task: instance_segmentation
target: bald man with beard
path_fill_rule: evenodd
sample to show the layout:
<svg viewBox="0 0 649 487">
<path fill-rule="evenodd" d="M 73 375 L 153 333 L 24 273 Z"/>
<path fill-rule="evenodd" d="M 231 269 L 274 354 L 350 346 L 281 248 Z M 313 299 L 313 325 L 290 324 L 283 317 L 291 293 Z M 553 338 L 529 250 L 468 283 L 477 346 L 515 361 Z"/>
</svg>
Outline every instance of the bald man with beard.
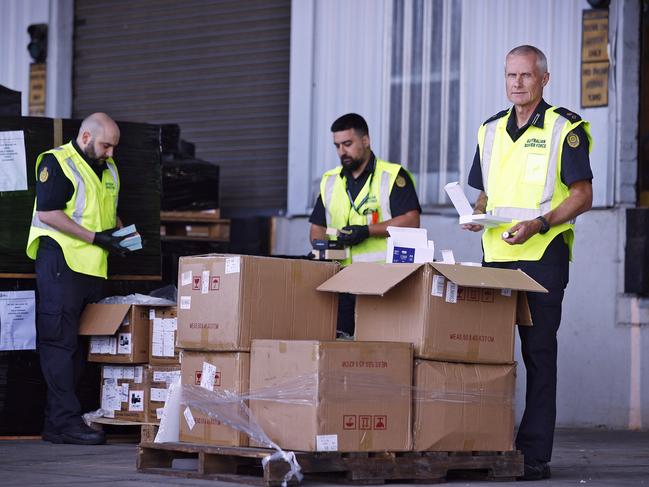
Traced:
<svg viewBox="0 0 649 487">
<path fill-rule="evenodd" d="M 76 139 L 39 155 L 36 162 L 36 196 L 27 247 L 27 255 L 34 260 L 38 293 L 37 326 L 39 351 L 42 371 L 47 385 L 47 398 L 42 438 L 53 443 L 100 444 L 105 442 L 104 434 L 85 425 L 81 417 L 81 407 L 75 392 L 85 362 L 85 345 L 78 336 L 79 318 L 85 305 L 101 299 L 103 283 L 107 276 L 107 259 L 109 252 L 123 253 L 119 239 L 111 234 L 122 225 L 117 215 L 117 206 L 120 182 L 116 164 L 112 157 L 120 138 L 120 131 L 116 123 L 105 113 L 95 113 L 83 120 Z"/>
</svg>

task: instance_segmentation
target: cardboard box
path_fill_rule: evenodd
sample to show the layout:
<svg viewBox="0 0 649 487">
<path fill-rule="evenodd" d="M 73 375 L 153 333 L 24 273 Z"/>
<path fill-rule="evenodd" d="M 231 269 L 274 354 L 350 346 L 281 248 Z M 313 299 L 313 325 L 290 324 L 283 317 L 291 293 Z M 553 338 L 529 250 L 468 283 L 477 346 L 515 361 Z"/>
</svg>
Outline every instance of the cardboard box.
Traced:
<svg viewBox="0 0 649 487">
<path fill-rule="evenodd" d="M 415 393 L 413 434 L 415 451 L 508 451 L 513 449 L 515 372 L 515 365 L 496 365 L 458 364 L 421 360 L 416 360 L 414 376 Z"/>
<path fill-rule="evenodd" d="M 137 422 L 146 422 L 147 418 L 149 395 L 148 397 L 147 375 L 145 371 L 146 366 L 133 366 L 103 365 L 101 379 L 101 408 L 108 412 L 105 417 Z"/>
<path fill-rule="evenodd" d="M 149 361 L 150 365 L 180 365 L 179 358 L 180 348 L 176 347 L 177 325 L 177 316 L 176 307 L 170 307 L 166 308 L 152 308 L 150 312 L 150 316 L 152 320 L 150 324 L 149 343 Z"/>
<path fill-rule="evenodd" d="M 337 317 L 337 296 L 316 292 L 316 287 L 334 275 L 340 266 L 336 263 L 303 260 L 231 255 L 212 254 L 201 256 L 181 257 L 179 261 L 178 302 L 178 334 L 177 345 L 186 349 L 220 351 L 249 351 L 252 338 L 303 339 L 334 340 Z"/>
<path fill-rule="evenodd" d="M 149 315 L 150 305 L 110 304 L 87 304 L 80 318 L 79 335 L 90 335 L 88 361 L 92 362 L 113 363 L 147 363 L 149 359 Z"/>
<path fill-rule="evenodd" d="M 355 339 L 362 341 L 400 341 L 414 343 L 416 357 L 444 361 L 478 363 L 512 363 L 514 354 L 514 324 L 530 324 L 525 294 L 517 291 L 547 292 L 544 288 L 520 270 L 512 270 L 436 263 L 418 264 L 380 264 L 356 263 L 347 267 L 317 289 L 325 291 L 357 293 Z"/>
<path fill-rule="evenodd" d="M 239 395 L 248 393 L 249 383 L 250 353 L 206 352 L 199 352 L 183 351 L 181 361 L 181 381 L 183 385 L 191 385 L 200 386 L 203 372 L 211 370 L 214 374 L 212 391 L 229 391 Z M 249 440 L 247 435 L 222 423 L 217 419 L 209 416 L 201 412 L 181 405 L 180 418 L 180 441 L 203 444 L 222 446 L 248 446 Z"/>
<path fill-rule="evenodd" d="M 271 439 L 284 449 L 306 451 L 409 451 L 412 445 L 411 424 L 412 344 L 401 343 L 336 341 L 321 342 L 313 341 L 254 340 L 251 354 L 251 409 L 253 416 Z M 254 400 L 257 391 L 280 386 L 292 388 L 284 394 L 284 401 Z M 292 398 L 290 390 L 296 391 Z"/>
<path fill-rule="evenodd" d="M 163 366 L 157 365 L 146 366 L 145 372 L 146 376 L 145 383 L 147 390 L 146 396 L 149 400 L 146 412 L 146 422 L 153 423 L 159 424 L 167 397 L 169 385 L 181 377 L 181 372 L 180 365 Z"/>
</svg>

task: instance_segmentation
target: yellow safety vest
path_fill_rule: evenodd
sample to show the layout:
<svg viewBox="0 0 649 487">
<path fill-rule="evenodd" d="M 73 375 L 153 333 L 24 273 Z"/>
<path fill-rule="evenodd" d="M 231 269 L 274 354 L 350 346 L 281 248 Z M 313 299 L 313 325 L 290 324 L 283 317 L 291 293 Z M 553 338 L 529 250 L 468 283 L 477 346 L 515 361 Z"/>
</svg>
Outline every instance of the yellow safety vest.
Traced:
<svg viewBox="0 0 649 487">
<path fill-rule="evenodd" d="M 321 199 L 325 208 L 327 227 L 339 229 L 349 225 L 369 225 L 373 223 L 383 222 L 392 218 L 390 207 L 390 193 L 402 166 L 382 160 L 377 158 L 374 171 L 368 178 L 364 186 L 356 197 L 354 203 L 355 209 L 352 205 L 347 192 L 346 177 L 341 177 L 342 165 L 323 174 L 320 186 Z M 346 266 L 353 262 L 385 262 L 385 256 L 387 249 L 387 240 L 383 237 L 370 237 L 363 242 L 350 248 L 350 258 L 341 261 L 341 266 Z M 378 213 L 377 217 L 372 216 L 374 212 Z"/>
<path fill-rule="evenodd" d="M 108 159 L 100 181 L 96 174 L 70 142 L 39 155 L 36 162 L 36 176 L 42 179 L 48 176 L 38 172 L 40 163 L 45 154 L 54 154 L 63 172 L 72 183 L 74 191 L 63 212 L 76 223 L 90 231 L 97 232 L 115 227 L 117 220 L 116 213 L 120 181 L 116 165 L 112 158 Z M 40 236 L 52 237 L 61 247 L 67 264 L 72 270 L 83 274 L 107 278 L 107 261 L 108 251 L 58 231 L 38 219 L 35 202 L 26 252 L 30 258 L 36 259 Z"/>
<path fill-rule="evenodd" d="M 581 124 L 588 137 L 589 147 L 593 147 L 589 129 L 589 123 L 575 117 L 573 122 L 555 111 L 557 107 L 550 107 L 545 113 L 543 129 L 531 124 L 515 143 L 506 131 L 508 115 L 487 122 L 480 127 L 478 136 L 484 191 L 488 197 L 486 211 L 495 215 L 511 218 L 515 222 L 533 219 L 546 213 L 560 205 L 569 195 L 569 188 L 561 181 L 561 158 L 564 142 L 570 131 Z M 574 238 L 574 220 L 563 224 L 554 226 L 544 235 L 536 234 L 522 245 L 511 245 L 503 241 L 501 235 L 513 224 L 505 224 L 485 230 L 482 237 L 485 262 L 496 262 L 526 260 L 535 261 L 540 259 L 550 243 L 557 235 L 562 234 L 572 256 L 572 245 Z"/>
</svg>

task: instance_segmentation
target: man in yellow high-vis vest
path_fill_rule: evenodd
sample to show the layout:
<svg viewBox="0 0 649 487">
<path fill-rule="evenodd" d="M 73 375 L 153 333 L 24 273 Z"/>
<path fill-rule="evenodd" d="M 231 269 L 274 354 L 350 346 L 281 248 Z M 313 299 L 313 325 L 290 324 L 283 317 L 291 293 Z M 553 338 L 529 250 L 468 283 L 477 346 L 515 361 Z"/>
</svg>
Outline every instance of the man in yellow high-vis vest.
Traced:
<svg viewBox="0 0 649 487">
<path fill-rule="evenodd" d="M 123 253 L 119 238 L 111 235 L 121 224 L 117 216 L 117 207 L 120 181 L 116 165 L 112 157 L 114 148 L 119 142 L 120 132 L 116 123 L 104 113 L 96 113 L 83 120 L 77 139 L 39 155 L 36 164 L 36 197 L 26 252 L 35 262 L 38 297 L 37 321 L 38 345 L 42 371 L 48 387 L 44 426 L 42 435 L 44 440 L 56 443 L 100 444 L 105 441 L 104 434 L 85 425 L 81 417 L 81 408 L 75 392 L 85 361 L 84 343 L 78 337 L 79 318 L 84 306 L 101 298 L 102 284 L 107 275 L 107 257 L 109 252 Z"/>
<path fill-rule="evenodd" d="M 588 123 L 569 110 L 551 106 L 542 99 L 543 89 L 549 80 L 546 57 L 537 47 L 525 45 L 511 50 L 506 57 L 505 74 L 507 97 L 513 104 L 512 108 L 500 112 L 486 121 L 478 131 L 478 145 L 469 177 L 469 184 L 481 191 L 475 206 L 475 213 L 488 213 L 510 218 L 514 223 L 486 229 L 483 234 L 484 265 L 523 270 L 546 288 L 548 293 L 527 293 L 533 327 L 518 327 L 527 377 L 525 409 L 516 439 L 516 445 L 525 455 L 524 480 L 538 480 L 549 477 L 556 413 L 557 357 L 557 332 L 560 324 L 562 299 L 568 280 L 568 269 L 574 237 L 574 221 L 578 215 L 590 209 L 592 202 L 592 174 L 589 158 L 591 140 Z M 466 230 L 483 231 L 481 225 L 465 225 Z"/>
<path fill-rule="evenodd" d="M 353 112 L 337 118 L 331 126 L 334 145 L 341 162 L 339 166 L 326 172 L 321 179 L 320 192 L 310 218 L 310 240 L 325 240 L 327 227 L 338 229 L 337 240 L 350 248 L 350 258 L 341 263 L 345 266 L 353 262 L 385 262 L 387 246 L 387 226 L 419 227 L 421 210 L 412 177 L 401 165 L 388 162 L 376 157 L 370 147 L 369 129 L 363 117 Z M 354 314 L 355 300 L 353 295 L 340 294 L 337 331 L 354 335 Z"/>
</svg>

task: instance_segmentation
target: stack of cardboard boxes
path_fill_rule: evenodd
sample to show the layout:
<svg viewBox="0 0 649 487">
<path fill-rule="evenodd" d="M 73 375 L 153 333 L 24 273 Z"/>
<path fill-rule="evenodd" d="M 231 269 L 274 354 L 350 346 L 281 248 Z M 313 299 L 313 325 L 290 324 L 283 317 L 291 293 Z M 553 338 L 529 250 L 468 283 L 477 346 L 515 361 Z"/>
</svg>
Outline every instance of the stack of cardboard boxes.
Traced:
<svg viewBox="0 0 649 487">
<path fill-rule="evenodd" d="M 80 320 L 80 335 L 90 335 L 88 361 L 101 363 L 101 407 L 105 412 L 105 417 L 128 421 L 147 423 L 158 423 L 166 400 L 168 384 L 180 375 L 179 355 L 175 345 L 177 323 L 175 306 L 153 306 L 142 304 L 91 304 L 85 307 Z"/>
<path fill-rule="evenodd" d="M 248 395 L 250 380 L 256 372 L 251 371 L 250 356 L 252 340 L 257 339 L 307 340 L 334 340 L 337 311 L 337 295 L 317 292 L 316 287 L 338 272 L 338 264 L 300 260 L 231 255 L 210 254 L 201 256 L 181 257 L 179 261 L 178 290 L 178 331 L 177 344 L 181 349 L 181 381 L 183 385 L 201 386 L 219 392 L 227 391 L 240 395 Z M 247 446 L 249 442 L 247 435 L 222 423 L 217 417 L 190 407 L 181 406 L 179 441 L 203 444 L 233 446 Z"/>
<path fill-rule="evenodd" d="M 318 288 L 324 291 L 357 293 L 356 310 L 356 340 L 412 342 L 415 355 L 413 389 L 413 449 L 417 451 L 473 451 L 480 450 L 505 451 L 513 449 L 515 366 L 513 361 L 514 353 L 515 324 L 531 326 L 525 291 L 544 292 L 544 288 L 520 271 L 437 263 L 419 264 L 352 264 Z"/>
</svg>

